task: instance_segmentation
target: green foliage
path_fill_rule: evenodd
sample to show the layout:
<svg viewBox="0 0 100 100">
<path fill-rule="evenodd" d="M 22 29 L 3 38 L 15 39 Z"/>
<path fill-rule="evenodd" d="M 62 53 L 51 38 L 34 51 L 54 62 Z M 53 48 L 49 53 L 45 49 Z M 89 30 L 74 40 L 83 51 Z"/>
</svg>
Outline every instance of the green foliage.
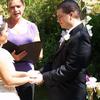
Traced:
<svg viewBox="0 0 100 100">
<path fill-rule="evenodd" d="M 29 5 L 27 5 L 24 16 L 28 18 L 30 20 L 34 22 L 38 25 L 40 32 L 41 37 L 44 41 L 45 39 L 45 35 L 47 36 L 48 34 L 57 32 L 59 29 L 58 30 L 57 25 L 56 18 L 52 15 L 54 15 L 57 3 L 58 3 L 62 0 L 54 0 L 56 1 L 50 0 L 35 0 Z"/>
<path fill-rule="evenodd" d="M 100 4 L 97 4 L 93 6 L 92 12 L 94 15 L 98 13 L 100 13 Z"/>
<path fill-rule="evenodd" d="M 2 15 L 6 17 L 8 16 L 7 11 L 7 5 L 5 4 L 5 0 L 1 2 L 0 3 L 0 15 Z"/>
<path fill-rule="evenodd" d="M 92 49 L 93 47 L 92 54 L 92 59 L 91 63 L 93 64 L 93 67 L 95 67 L 95 74 L 100 80 L 100 14 L 96 14 L 98 15 L 93 15 L 92 17 L 92 21 L 91 19 L 90 24 L 94 27 L 92 29 L 93 33 L 92 42 Z"/>
<path fill-rule="evenodd" d="M 84 19 L 87 15 L 91 15 L 92 19 L 88 24 L 89 24 L 94 27 L 92 28 L 93 34 L 93 36 L 91 40 L 92 46 L 92 53 L 91 62 L 88 68 L 89 73 L 93 76 L 94 76 L 100 80 L 100 52 L 99 54 L 100 50 L 100 43 L 99 45 L 100 37 L 100 3 L 97 3 L 93 4 L 92 1 L 90 2 L 84 0 L 84 3 L 83 0 L 78 0 L 78 2 L 81 8 L 82 12 L 82 16 Z"/>
</svg>

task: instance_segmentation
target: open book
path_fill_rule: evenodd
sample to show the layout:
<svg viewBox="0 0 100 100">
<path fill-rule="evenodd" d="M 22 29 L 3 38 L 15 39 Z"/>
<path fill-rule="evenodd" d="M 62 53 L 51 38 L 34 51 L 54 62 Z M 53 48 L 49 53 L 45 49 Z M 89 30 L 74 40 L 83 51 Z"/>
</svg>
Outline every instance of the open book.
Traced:
<svg viewBox="0 0 100 100">
<path fill-rule="evenodd" d="M 40 41 L 36 42 L 29 43 L 22 45 L 20 45 L 18 46 L 13 43 L 9 41 L 7 43 L 3 45 L 3 49 L 4 48 L 7 50 L 11 53 L 15 50 L 16 52 L 16 54 L 18 54 L 24 50 L 28 53 L 22 60 L 23 61 L 28 60 L 32 60 L 35 65 L 36 63 L 39 59 L 39 57 L 42 46 Z"/>
</svg>

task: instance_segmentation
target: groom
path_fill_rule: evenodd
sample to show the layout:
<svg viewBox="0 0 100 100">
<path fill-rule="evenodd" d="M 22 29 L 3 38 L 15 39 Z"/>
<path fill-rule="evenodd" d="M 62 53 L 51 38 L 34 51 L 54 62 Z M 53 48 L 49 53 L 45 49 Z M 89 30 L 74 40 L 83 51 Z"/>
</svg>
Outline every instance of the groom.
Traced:
<svg viewBox="0 0 100 100">
<path fill-rule="evenodd" d="M 67 32 L 63 36 L 62 38 L 64 39 L 61 44 L 58 50 L 54 56 L 51 60 L 47 62 L 47 63 L 44 67 L 42 72 L 41 73 L 36 75 L 36 80 L 35 78 L 34 83 L 38 85 L 43 83 L 47 86 L 48 90 L 49 98 L 51 100 L 86 100 L 86 88 L 85 84 L 86 78 L 85 80 L 86 73 L 86 69 L 88 65 L 91 53 L 91 46 L 90 37 L 86 28 L 82 23 L 80 17 L 81 12 L 79 7 L 77 3 L 73 1 L 67 1 L 64 1 L 58 5 L 57 10 L 57 20 L 61 27 L 62 28 L 67 30 Z"/>
</svg>

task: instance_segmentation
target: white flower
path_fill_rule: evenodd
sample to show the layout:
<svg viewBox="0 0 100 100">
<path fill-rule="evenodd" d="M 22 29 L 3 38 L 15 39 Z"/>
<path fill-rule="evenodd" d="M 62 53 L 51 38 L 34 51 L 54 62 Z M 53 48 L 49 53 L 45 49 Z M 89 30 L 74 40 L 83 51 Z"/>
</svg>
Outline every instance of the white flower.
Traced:
<svg viewBox="0 0 100 100">
<path fill-rule="evenodd" d="M 0 15 L 0 25 L 4 24 L 3 23 L 3 17 L 4 16 Z"/>
<path fill-rule="evenodd" d="M 87 29 L 90 36 L 91 38 L 93 34 L 92 31 L 92 27 L 94 27 L 88 24 L 89 22 L 92 18 L 90 16 L 86 16 L 87 17 L 83 20 L 82 21 L 83 25 L 84 23 L 84 27 L 85 25 Z"/>
<path fill-rule="evenodd" d="M 61 36 L 62 36 L 59 41 L 61 46 L 61 44 L 62 44 L 64 40 L 67 41 L 70 37 L 70 35 L 66 29 L 66 31 L 62 30 Z"/>
<path fill-rule="evenodd" d="M 91 38 L 93 34 L 91 29 L 92 29 L 93 26 L 92 26 L 88 24 L 86 26 L 89 34 Z"/>
<path fill-rule="evenodd" d="M 64 35 L 64 39 L 67 41 L 70 37 L 70 36 L 69 32 L 68 34 Z"/>
<path fill-rule="evenodd" d="M 92 18 L 90 16 L 86 16 L 87 24 Z"/>
<path fill-rule="evenodd" d="M 86 82 L 87 89 L 92 89 L 96 87 L 96 83 L 97 79 L 94 77 L 89 77 L 89 81 Z"/>
<path fill-rule="evenodd" d="M 92 12 L 92 8 L 94 7 L 88 6 L 86 7 L 87 13 L 88 14 L 90 14 Z"/>
</svg>

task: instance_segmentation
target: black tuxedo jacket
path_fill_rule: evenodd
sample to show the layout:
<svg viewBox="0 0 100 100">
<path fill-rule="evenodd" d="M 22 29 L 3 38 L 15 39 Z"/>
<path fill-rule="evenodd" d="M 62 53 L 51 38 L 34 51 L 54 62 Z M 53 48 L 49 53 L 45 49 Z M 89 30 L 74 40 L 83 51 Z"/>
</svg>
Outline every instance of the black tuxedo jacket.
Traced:
<svg viewBox="0 0 100 100">
<path fill-rule="evenodd" d="M 65 93 L 66 93 L 71 89 L 75 89 L 71 87 L 73 87 L 78 86 L 76 85 L 81 83 L 84 84 L 85 82 L 85 72 L 86 68 L 87 68 L 91 53 L 91 46 L 90 37 L 87 30 L 84 26 L 85 25 L 81 24 L 76 27 L 70 32 L 70 39 L 66 41 L 67 40 L 65 40 L 57 51 L 53 58 L 49 61 L 48 62 L 44 67 L 43 72 L 42 70 L 43 76 L 43 78 L 46 85 L 47 86 L 50 88 L 55 87 L 61 91 Z M 62 94 L 57 94 L 60 95 Z M 52 90 L 51 92 L 53 92 Z"/>
</svg>

